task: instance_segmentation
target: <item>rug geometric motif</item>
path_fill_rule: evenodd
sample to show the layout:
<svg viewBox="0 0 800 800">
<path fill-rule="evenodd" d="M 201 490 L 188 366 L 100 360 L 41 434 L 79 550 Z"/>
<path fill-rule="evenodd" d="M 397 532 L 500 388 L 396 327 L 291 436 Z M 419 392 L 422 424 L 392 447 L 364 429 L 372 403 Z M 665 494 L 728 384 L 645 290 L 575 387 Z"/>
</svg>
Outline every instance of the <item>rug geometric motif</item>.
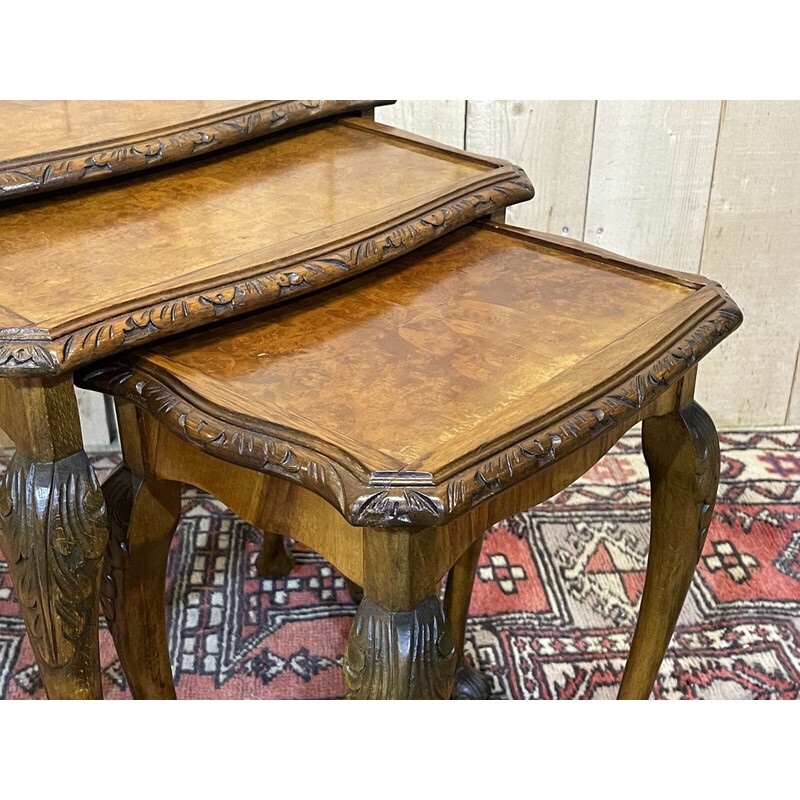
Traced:
<svg viewBox="0 0 800 800">
<path fill-rule="evenodd" d="M 627 435 L 585 476 L 548 502 L 493 527 L 485 536 L 471 605 L 466 647 L 468 655 L 490 679 L 493 699 L 614 698 L 620 682 L 643 585 L 648 546 L 650 490 L 638 432 Z M 206 494 L 188 487 L 183 494 L 183 512 L 170 554 L 166 600 L 168 641 L 179 698 L 342 698 L 341 657 L 355 609 L 342 576 L 321 557 L 296 542 L 291 548 L 297 565 L 287 578 L 264 580 L 254 570 L 261 534 Z M 704 551 L 653 693 L 658 699 L 800 698 L 800 430 L 731 431 L 721 434 L 722 468 L 718 500 Z M 5 564 L 0 557 L 0 698 L 39 698 L 44 695 Z M 101 656 L 105 697 L 112 699 L 130 698 L 108 631 L 101 620 Z M 112 453 L 91 456 L 101 480 L 120 458 Z"/>
</svg>

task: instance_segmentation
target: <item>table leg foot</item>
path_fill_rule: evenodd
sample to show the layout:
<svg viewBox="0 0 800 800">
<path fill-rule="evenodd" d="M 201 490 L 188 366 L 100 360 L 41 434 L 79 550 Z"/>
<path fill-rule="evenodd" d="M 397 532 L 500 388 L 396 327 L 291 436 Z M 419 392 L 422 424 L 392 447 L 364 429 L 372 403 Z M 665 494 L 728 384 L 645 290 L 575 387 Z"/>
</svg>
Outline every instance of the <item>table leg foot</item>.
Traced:
<svg viewBox="0 0 800 800">
<path fill-rule="evenodd" d="M 381 607 L 367 597 L 361 602 L 349 636 L 344 659 L 344 674 L 348 699 L 449 699 L 453 683 L 456 660 L 456 653 L 449 626 L 437 597 L 429 596 L 411 611 L 390 611 Z"/>
<path fill-rule="evenodd" d="M 454 684 L 450 697 L 454 700 L 487 700 L 489 696 L 489 680 L 484 676 L 463 657 L 456 671 Z"/>
<path fill-rule="evenodd" d="M 98 635 L 98 597 L 101 557 L 106 545 L 108 533 L 103 495 L 85 452 L 81 450 L 56 461 L 39 462 L 19 450 L 12 458 L 0 487 L 0 540 L 48 697 L 52 699 L 102 699 Z"/>
</svg>

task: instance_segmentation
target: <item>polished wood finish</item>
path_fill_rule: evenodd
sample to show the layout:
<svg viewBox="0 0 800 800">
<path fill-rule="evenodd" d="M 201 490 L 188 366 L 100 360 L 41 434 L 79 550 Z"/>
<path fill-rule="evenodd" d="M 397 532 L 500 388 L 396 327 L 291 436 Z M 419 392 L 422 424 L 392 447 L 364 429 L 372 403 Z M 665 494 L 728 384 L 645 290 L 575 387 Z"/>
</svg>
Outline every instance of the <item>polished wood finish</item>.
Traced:
<svg viewBox="0 0 800 800">
<path fill-rule="evenodd" d="M 134 101 L 0 101 L 0 200 L 92 182 L 189 158 L 336 114 L 358 112 L 390 101 L 347 100 L 195 101 Z"/>
<path fill-rule="evenodd" d="M 122 181 L 107 182 L 91 192 L 66 194 L 0 206 L 0 375 L 61 373 L 126 348 L 287 299 L 362 272 L 426 243 L 497 208 L 533 196 L 529 181 L 519 170 L 502 161 L 469 155 L 357 117 L 315 124 L 253 144 Z"/>
<path fill-rule="evenodd" d="M 650 471 L 652 492 L 651 511 L 651 537 L 646 578 L 638 620 L 619 695 L 620 699 L 648 699 L 702 551 L 714 509 L 720 470 L 719 442 L 713 422 L 700 406 L 694 402 L 669 414 L 646 420 L 643 425 L 643 450 Z"/>
<path fill-rule="evenodd" d="M 37 108 L 49 124 L 21 141 L 9 133 L 0 144 L 0 196 L 13 199 L 0 207 L 0 387 L 0 425 L 18 446 L 0 490 L 0 535 L 49 697 L 99 697 L 101 693 L 96 629 L 101 557 L 108 541 L 101 599 L 135 696 L 173 697 L 159 591 L 178 508 L 178 483 L 155 475 L 145 447 L 145 413 L 120 401 L 127 459 L 101 492 L 82 446 L 70 371 L 146 341 L 178 333 L 325 286 L 377 266 L 476 219 L 533 195 L 531 185 L 522 172 L 503 161 L 469 155 L 368 121 L 372 101 L 265 103 L 246 107 L 215 106 L 199 116 L 190 109 L 151 107 L 132 124 L 128 110 L 95 121 L 89 107 Z M 286 571 L 292 564 L 263 509 L 252 514 L 253 523 L 266 532 L 259 567 L 266 575 Z M 19 199 L 22 194 L 69 186 L 202 155 L 179 165 L 96 185 L 92 189 Z M 344 110 L 365 116 L 328 121 L 214 155 L 211 150 Z M 25 109 L 17 107 L 0 120 L 16 131 L 24 127 Z M 63 130 L 58 120 L 66 113 L 70 128 Z"/>
<path fill-rule="evenodd" d="M 583 474 L 632 425 L 645 418 L 646 455 L 654 476 L 654 551 L 648 570 L 649 595 L 624 693 L 639 696 L 662 658 L 698 554 L 698 535 L 707 522 L 716 482 L 696 475 L 703 457 L 713 463 L 713 436 L 692 398 L 698 360 L 739 324 L 742 315 L 720 287 L 698 276 L 662 271 L 564 240 L 488 223 L 475 223 L 386 267 L 310 297 L 204 332 L 121 356 L 78 374 L 79 385 L 113 394 L 143 410 L 153 479 L 188 482 L 216 495 L 237 514 L 263 530 L 295 538 L 323 555 L 364 591 L 345 654 L 345 678 L 349 698 L 449 697 L 461 652 L 471 587 L 483 531 L 501 519 L 545 500 Z M 455 694 L 483 695 L 475 676 L 463 671 Z M 441 579 L 450 570 L 444 610 L 437 599 Z M 670 539 L 674 518 L 679 519 L 680 535 Z M 679 568 L 681 580 L 667 580 Z"/>
<path fill-rule="evenodd" d="M 481 534 L 466 550 L 455 563 L 448 574 L 444 603 L 444 613 L 452 627 L 456 653 L 459 654 L 460 662 L 456 670 L 454 684 L 451 695 L 453 699 L 488 699 L 489 689 L 486 679 L 464 657 L 464 642 L 467 618 L 474 581 L 483 541 Z"/>
<path fill-rule="evenodd" d="M 0 427 L 14 439 L 17 448 L 0 483 L 0 546 L 6 559 L 48 697 L 54 699 L 89 699 L 101 697 L 98 633 L 98 594 L 101 560 L 108 536 L 105 504 L 96 476 L 83 450 L 77 406 L 70 378 L 0 380 Z"/>
<path fill-rule="evenodd" d="M 571 245 L 488 223 L 473 225 L 393 265 L 324 293 L 254 316 L 113 360 L 78 376 L 80 385 L 125 397 L 155 415 L 167 428 L 218 457 L 300 483 L 334 504 L 352 526 L 382 527 L 442 525 L 636 413 L 694 366 L 698 359 L 739 324 L 742 315 L 722 290 L 702 278 L 656 271 Z"/>
<path fill-rule="evenodd" d="M 181 483 L 156 479 L 153 475 L 143 413 L 130 404 L 119 401 L 117 408 L 124 461 L 102 485 L 108 509 L 110 535 L 104 564 L 100 595 L 104 614 L 110 628 L 120 660 L 134 699 L 175 699 L 175 693 L 166 635 L 164 601 L 164 588 L 170 544 L 179 518 L 181 506 Z"/>
<path fill-rule="evenodd" d="M 554 462 L 540 472 L 473 509 L 468 515 L 440 528 L 405 533 L 391 543 L 398 531 L 358 529 L 348 525 L 331 505 L 312 492 L 275 477 L 217 459 L 172 434 L 149 415 L 141 415 L 138 446 L 149 453 L 148 463 L 155 481 L 185 481 L 217 496 L 225 505 L 250 524 L 296 538 L 328 559 L 353 583 L 364 584 L 367 572 L 372 572 L 371 591 L 381 598 L 387 610 L 398 610 L 407 604 L 412 611 L 425 598 L 436 592 L 435 588 L 450 568 L 444 611 L 454 643 L 462 641 L 473 576 L 467 566 L 477 558 L 483 531 L 521 509 L 530 508 L 562 490 L 590 468 L 637 420 L 668 413 L 691 400 L 694 370 L 622 424 L 609 428 L 583 447 Z M 484 680 L 462 662 L 456 673 L 452 697 L 483 697 L 487 687 Z M 141 653 L 140 662 L 154 664 L 153 647 L 160 640 L 139 626 L 128 627 L 130 652 Z M 152 592 L 150 602 L 159 608 L 159 620 L 163 618 L 164 586 Z M 127 546 L 136 550 L 136 537 L 145 535 L 145 527 L 132 529 Z M 407 564 L 407 577 L 398 585 L 398 562 Z M 378 537 L 379 543 L 371 548 L 372 558 L 366 557 L 368 537 Z M 375 630 L 391 627 L 390 619 L 375 610 L 383 620 Z M 139 695 L 148 698 L 165 698 L 159 690 Z M 159 645 L 155 652 L 167 663 L 166 650 Z M 413 689 L 406 683 L 392 691 L 409 692 Z M 130 428 L 123 423 L 123 433 L 128 441 Z M 380 569 L 381 564 L 394 564 L 393 570 Z"/>
</svg>

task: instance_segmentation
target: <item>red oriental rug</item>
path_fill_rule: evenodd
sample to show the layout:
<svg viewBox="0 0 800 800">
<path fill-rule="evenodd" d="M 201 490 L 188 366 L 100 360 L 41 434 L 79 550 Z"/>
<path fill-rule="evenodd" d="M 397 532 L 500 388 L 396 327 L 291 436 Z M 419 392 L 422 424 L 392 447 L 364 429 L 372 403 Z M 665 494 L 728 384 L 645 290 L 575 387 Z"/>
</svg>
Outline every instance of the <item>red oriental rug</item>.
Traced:
<svg viewBox="0 0 800 800">
<path fill-rule="evenodd" d="M 475 585 L 468 632 L 468 655 L 490 679 L 494 699 L 613 698 L 619 685 L 643 583 L 648 537 L 649 487 L 638 434 L 630 434 L 579 481 L 547 503 L 500 524 L 487 533 Z M 798 698 L 800 694 L 800 430 L 722 433 L 722 474 L 717 508 L 701 561 L 654 691 L 656 698 Z M 344 694 L 340 663 L 354 611 L 343 579 L 326 561 L 300 545 L 293 546 L 297 566 L 288 578 L 274 581 L 259 579 L 253 566 L 261 535 L 209 496 L 189 488 L 184 495 L 184 513 L 173 544 L 167 591 L 168 632 L 178 698 L 339 698 Z M 39 699 L 44 694 L 4 562 L 0 561 L 0 698 Z M 101 651 L 105 696 L 114 699 L 131 698 L 108 631 L 102 624 Z M 102 479 L 119 458 L 113 453 L 92 457 Z"/>
</svg>

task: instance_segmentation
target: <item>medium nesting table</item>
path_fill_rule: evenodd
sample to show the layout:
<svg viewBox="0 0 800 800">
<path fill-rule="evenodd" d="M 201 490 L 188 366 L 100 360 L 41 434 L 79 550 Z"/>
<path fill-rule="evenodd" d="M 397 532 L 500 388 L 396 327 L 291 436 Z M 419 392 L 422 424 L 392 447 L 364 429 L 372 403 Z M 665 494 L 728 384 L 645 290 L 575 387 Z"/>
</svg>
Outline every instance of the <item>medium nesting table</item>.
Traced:
<svg viewBox="0 0 800 800">
<path fill-rule="evenodd" d="M 278 543 L 288 535 L 320 553 L 364 591 L 343 657 L 347 695 L 358 699 L 447 698 L 455 683 L 457 696 L 482 696 L 481 679 L 461 659 L 467 612 L 483 532 L 494 523 L 551 497 L 589 469 L 634 424 L 642 419 L 644 452 L 652 482 L 651 543 L 641 609 L 619 697 L 648 698 L 690 583 L 714 508 L 719 471 L 719 445 L 713 422 L 693 398 L 698 361 L 741 322 L 741 312 L 719 286 L 696 275 L 657 270 L 572 241 L 478 221 L 372 272 L 302 299 L 191 335 L 112 358 L 78 373 L 78 384 L 115 396 L 125 460 L 106 485 L 113 535 L 101 594 L 125 672 L 136 697 L 174 697 L 164 620 L 164 576 L 183 481 L 214 494 L 240 516 L 268 533 L 258 566 L 277 575 L 291 567 Z M 25 459 L 11 485 L 23 484 L 32 469 Z M 443 607 L 438 587 L 448 573 Z"/>
<path fill-rule="evenodd" d="M 113 354 L 320 288 L 369 269 L 533 194 L 527 176 L 507 162 L 467 154 L 358 117 L 334 116 L 370 108 L 382 101 L 260 101 L 251 103 L 121 104 L 1 104 L 0 109 L 0 259 L 0 426 L 17 446 L 0 490 L 0 540 L 49 698 L 101 698 L 98 646 L 98 589 L 108 530 L 104 498 L 83 448 L 73 384 L 73 371 Z"/>
</svg>

